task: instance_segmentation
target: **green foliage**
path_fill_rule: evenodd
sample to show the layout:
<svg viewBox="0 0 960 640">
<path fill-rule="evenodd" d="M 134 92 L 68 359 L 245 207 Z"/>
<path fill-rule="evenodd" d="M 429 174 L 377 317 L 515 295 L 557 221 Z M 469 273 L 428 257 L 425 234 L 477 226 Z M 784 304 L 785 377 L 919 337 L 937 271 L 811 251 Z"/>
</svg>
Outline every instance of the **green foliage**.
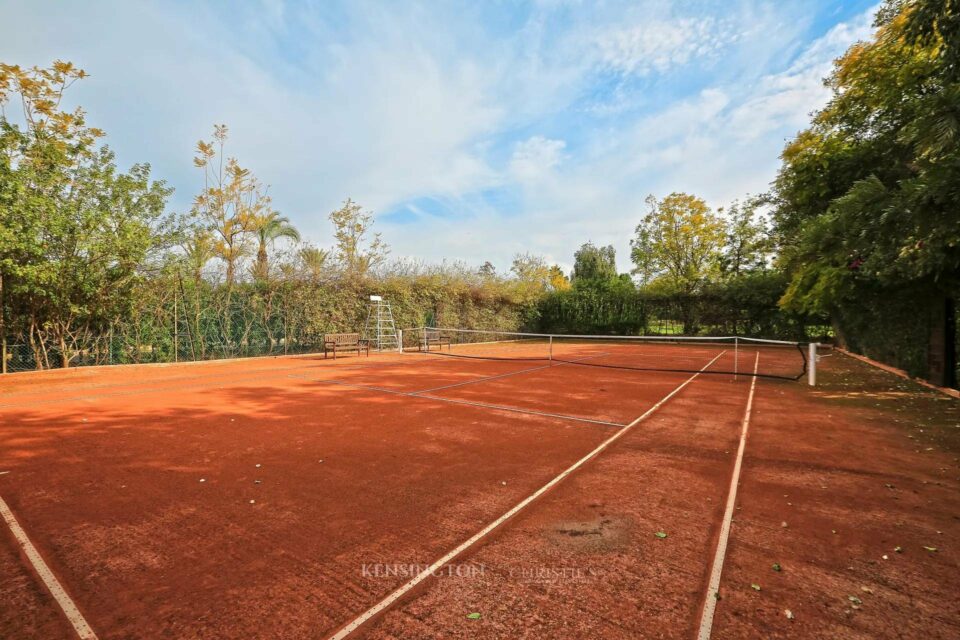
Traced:
<svg viewBox="0 0 960 640">
<path fill-rule="evenodd" d="M 960 157 L 960 6 L 952 0 L 888 0 L 878 14 L 876 38 L 853 45 L 836 63 L 827 84 L 834 90 L 833 100 L 815 116 L 810 127 L 787 146 L 774 191 L 775 221 L 782 248 L 779 264 L 791 278 L 781 304 L 797 312 L 831 313 L 843 338 L 863 352 L 884 353 L 883 359 L 917 372 L 918 354 L 925 349 L 926 340 L 913 322 L 905 324 L 895 308 L 912 308 L 921 316 L 960 292 Z M 869 324 L 858 321 L 870 308 L 877 311 Z M 875 302 L 885 296 L 891 301 L 886 307 Z"/>
<path fill-rule="evenodd" d="M 855 302 L 862 287 L 884 286 L 897 287 L 913 282 L 940 282 L 946 291 L 956 286 L 960 260 L 960 212 L 955 205 L 960 192 L 960 119 L 960 87 L 951 66 L 956 44 L 942 40 L 938 24 L 920 24 L 921 16 L 944 18 L 942 25 L 955 25 L 957 18 L 954 3 L 909 2 L 888 4 L 881 16 L 876 39 L 853 46 L 837 63 L 828 84 L 836 91 L 830 104 L 815 116 L 812 127 L 788 145 L 776 187 L 778 230 L 786 241 L 781 264 L 794 278 L 783 304 L 798 309 L 832 309 Z"/>
<path fill-rule="evenodd" d="M 784 276 L 772 271 L 758 271 L 738 278 L 704 285 L 702 290 L 694 294 L 652 291 L 648 288 L 637 290 L 631 286 L 610 287 L 605 289 L 581 288 L 548 294 L 540 303 L 539 326 L 542 331 L 564 333 L 603 333 L 635 335 L 732 335 L 800 339 L 821 334 L 827 319 L 819 316 L 808 317 L 781 310 L 777 304 L 786 284 Z"/>
<path fill-rule="evenodd" d="M 129 313 L 132 300 L 143 279 L 143 270 L 153 253 L 170 242 L 169 219 L 163 216 L 165 201 L 171 192 L 162 182 L 151 182 L 149 165 L 134 165 L 126 175 L 117 171 L 111 150 L 94 144 L 103 132 L 86 126 L 82 110 L 67 113 L 57 110 L 64 89 L 85 73 L 59 61 L 49 69 L 22 70 L 6 65 L 0 66 L 0 103 L 18 95 L 25 118 L 22 127 L 2 116 L 0 120 L 0 260 L 4 312 L 11 314 L 11 323 L 36 346 L 38 362 L 49 363 L 55 355 L 65 367 L 78 353 L 79 345 L 104 328 L 111 318 Z"/>
<path fill-rule="evenodd" d="M 587 287 L 602 286 L 618 278 L 616 265 L 615 250 L 612 245 L 598 247 L 588 241 L 575 252 L 573 271 L 571 281 L 575 287 Z"/>
<path fill-rule="evenodd" d="M 269 275 L 269 270 L 267 248 L 280 238 L 285 238 L 295 242 L 301 241 L 299 231 L 291 224 L 288 218 L 275 211 L 270 210 L 255 217 L 252 224 L 253 230 L 257 237 L 258 246 L 254 268 L 254 274 L 259 279 L 266 279 Z"/>
<path fill-rule="evenodd" d="M 773 251 L 773 245 L 765 219 L 758 214 L 758 209 L 763 203 L 762 199 L 749 197 L 745 203 L 734 201 L 725 212 L 726 221 L 725 242 L 719 261 L 719 268 L 722 278 L 737 278 L 743 274 L 766 269 Z"/>
<path fill-rule="evenodd" d="M 656 282 L 662 289 L 688 294 L 693 293 L 716 276 L 724 237 L 723 223 L 700 198 L 682 193 L 673 193 L 660 201 L 651 195 L 647 200 L 649 211 L 641 223 L 637 226 L 635 238 L 631 242 L 631 257 L 635 265 L 634 273 L 644 285 Z"/>
<path fill-rule="evenodd" d="M 346 274 L 354 278 L 361 278 L 374 271 L 385 263 L 390 249 L 383 241 L 379 233 L 371 234 L 373 219 L 372 214 L 363 210 L 361 206 L 348 198 L 341 208 L 331 213 L 329 217 L 334 226 L 334 236 L 336 244 L 334 256 Z"/>
</svg>

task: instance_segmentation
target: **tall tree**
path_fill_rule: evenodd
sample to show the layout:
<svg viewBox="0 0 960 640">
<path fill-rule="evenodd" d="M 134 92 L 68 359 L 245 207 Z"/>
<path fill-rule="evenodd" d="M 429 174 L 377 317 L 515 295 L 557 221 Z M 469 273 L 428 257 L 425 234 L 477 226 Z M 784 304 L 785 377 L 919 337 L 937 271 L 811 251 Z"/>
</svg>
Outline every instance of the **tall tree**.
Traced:
<svg viewBox="0 0 960 640">
<path fill-rule="evenodd" d="M 166 199 L 172 191 L 161 182 L 151 181 L 149 164 L 134 165 L 127 174 L 117 172 L 112 151 L 96 145 L 103 131 L 87 126 L 83 109 L 66 112 L 59 107 L 66 88 L 87 75 L 69 62 L 57 61 L 48 69 L 0 64 L 0 172 L 0 276 L 4 283 L 5 306 L 14 308 L 33 347 L 38 365 L 50 363 L 52 346 L 62 366 L 68 366 L 79 353 L 79 345 L 127 310 L 152 253 L 170 241 L 169 220 L 163 213 Z M 5 107 L 17 96 L 21 114 L 20 125 L 7 117 Z"/>
<path fill-rule="evenodd" d="M 290 222 L 288 218 L 283 216 L 277 211 L 268 210 L 260 214 L 255 215 L 252 221 L 252 228 L 257 237 L 258 246 L 256 255 L 255 272 L 260 279 L 266 278 L 268 271 L 268 258 L 267 247 L 279 239 L 285 238 L 296 242 L 300 242 L 300 233 Z"/>
<path fill-rule="evenodd" d="M 573 270 L 571 279 L 574 285 L 578 287 L 609 283 L 618 277 L 616 265 L 615 249 L 612 245 L 597 247 L 591 242 L 586 242 L 575 253 Z"/>
<path fill-rule="evenodd" d="M 955 204 L 960 198 L 960 36 L 960 8 L 954 0 L 888 0 L 878 12 L 874 39 L 854 45 L 836 63 L 827 83 L 834 93 L 831 102 L 814 116 L 811 126 L 785 148 L 782 168 L 775 183 L 777 232 L 784 240 L 781 262 L 792 279 L 782 303 L 791 310 L 828 312 L 836 316 L 845 308 L 862 309 L 864 301 L 882 289 L 908 291 L 914 308 L 924 306 L 932 317 L 950 317 L 951 297 L 960 280 L 960 211 Z M 932 326 L 931 339 L 950 346 L 954 340 L 943 337 L 953 329 Z M 941 351 L 938 362 L 950 358 Z"/>
<path fill-rule="evenodd" d="M 216 252 L 225 265 L 225 277 L 228 288 L 232 288 L 237 276 L 239 261 L 251 254 L 251 237 L 254 233 L 256 222 L 270 213 L 270 199 L 265 190 L 249 169 L 242 168 L 236 158 L 224 156 L 228 130 L 226 125 L 215 125 L 212 140 L 197 142 L 194 165 L 204 171 L 204 189 L 194 198 L 193 213 L 214 233 Z"/>
<path fill-rule="evenodd" d="M 348 198 L 341 208 L 331 213 L 329 217 L 334 226 L 335 256 L 347 277 L 364 277 L 385 263 L 389 252 L 389 247 L 382 239 L 379 233 L 371 233 L 373 222 L 372 214 L 363 210 L 361 206 Z"/>
<path fill-rule="evenodd" d="M 537 298 L 547 290 L 551 282 L 551 270 L 543 257 L 528 253 L 520 253 L 515 255 L 511 267 L 511 271 L 515 276 L 521 298 L 527 300 Z"/>
<path fill-rule="evenodd" d="M 735 278 L 753 271 L 765 269 L 769 264 L 773 248 L 767 222 L 758 212 L 764 201 L 759 198 L 749 198 L 744 202 L 734 201 L 726 211 L 720 210 L 721 215 L 725 213 L 725 242 L 720 259 L 720 269 L 723 276 Z"/>
<path fill-rule="evenodd" d="M 313 281 L 320 281 L 330 262 L 330 252 L 324 249 L 308 245 L 301 248 L 299 252 L 300 261 L 307 273 Z"/>
<path fill-rule="evenodd" d="M 683 193 L 673 193 L 660 201 L 651 195 L 646 200 L 650 210 L 636 229 L 636 234 L 631 243 L 631 257 L 635 265 L 634 272 L 645 285 L 656 281 L 675 291 L 691 294 L 716 275 L 724 239 L 724 225 L 701 198 Z"/>
<path fill-rule="evenodd" d="M 554 291 L 565 291 L 571 289 L 571 284 L 570 280 L 559 265 L 552 265 L 549 269 L 548 275 L 550 288 Z"/>
<path fill-rule="evenodd" d="M 490 261 L 486 261 L 478 268 L 477 274 L 485 278 L 491 278 L 496 276 L 496 268 Z"/>
</svg>

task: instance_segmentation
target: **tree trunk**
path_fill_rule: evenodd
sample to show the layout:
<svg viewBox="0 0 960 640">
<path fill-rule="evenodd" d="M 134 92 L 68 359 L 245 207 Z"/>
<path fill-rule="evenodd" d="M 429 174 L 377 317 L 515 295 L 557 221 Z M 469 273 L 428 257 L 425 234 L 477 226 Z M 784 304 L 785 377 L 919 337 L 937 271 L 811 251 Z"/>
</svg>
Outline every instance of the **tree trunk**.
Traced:
<svg viewBox="0 0 960 640">
<path fill-rule="evenodd" d="M 927 380 L 936 385 L 944 387 L 956 387 L 956 324 L 955 301 L 947 296 L 941 296 L 935 298 L 931 306 L 930 326 L 927 355 Z"/>
<path fill-rule="evenodd" d="M 62 332 L 58 330 L 58 341 L 60 346 L 61 352 L 61 364 L 63 369 L 69 368 L 70 363 L 70 359 L 68 351 L 67 345 Z"/>
<path fill-rule="evenodd" d="M 265 280 L 267 276 L 268 260 L 266 245 L 263 241 L 259 245 L 256 260 L 256 270 L 258 277 Z"/>
<path fill-rule="evenodd" d="M 833 330 L 835 346 L 845 349 L 849 349 L 849 345 L 845 333 L 837 316 L 836 312 L 830 314 L 830 322 Z"/>
</svg>

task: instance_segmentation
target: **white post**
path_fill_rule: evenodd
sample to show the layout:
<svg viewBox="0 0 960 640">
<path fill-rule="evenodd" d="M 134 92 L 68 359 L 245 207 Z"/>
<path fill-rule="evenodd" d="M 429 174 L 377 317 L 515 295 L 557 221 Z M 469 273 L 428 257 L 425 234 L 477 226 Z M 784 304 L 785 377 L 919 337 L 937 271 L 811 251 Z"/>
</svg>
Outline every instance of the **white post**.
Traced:
<svg viewBox="0 0 960 640">
<path fill-rule="evenodd" d="M 739 344 L 739 340 L 738 336 L 734 336 L 735 353 L 734 374 L 734 381 L 737 381 L 738 377 L 739 350 L 738 349 Z"/>
<path fill-rule="evenodd" d="M 816 386 L 816 376 L 818 343 L 810 343 L 808 346 L 808 386 Z"/>
<path fill-rule="evenodd" d="M 398 346 L 398 351 L 399 353 L 403 353 L 403 330 L 398 328 L 397 332 Z"/>
<path fill-rule="evenodd" d="M 549 337 L 549 360 L 552 364 L 553 358 L 553 337 L 551 334 Z"/>
</svg>

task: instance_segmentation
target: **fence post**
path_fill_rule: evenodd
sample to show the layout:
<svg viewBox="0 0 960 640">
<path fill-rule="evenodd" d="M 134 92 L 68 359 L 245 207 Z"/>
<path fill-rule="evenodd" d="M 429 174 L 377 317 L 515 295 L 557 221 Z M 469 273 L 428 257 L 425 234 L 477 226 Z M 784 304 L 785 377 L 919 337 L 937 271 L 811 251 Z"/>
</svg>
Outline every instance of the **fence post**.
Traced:
<svg viewBox="0 0 960 640">
<path fill-rule="evenodd" d="M 404 352 L 403 345 L 403 332 L 402 328 L 397 330 L 398 344 L 398 350 L 399 354 Z"/>
<path fill-rule="evenodd" d="M 178 360 L 179 343 L 178 336 L 178 300 L 175 294 L 174 297 L 174 331 L 173 335 L 174 357 L 174 362 L 177 364 Z"/>
<path fill-rule="evenodd" d="M 0 342 L 2 342 L 2 345 L 0 345 L 0 359 L 2 359 L 2 364 L 0 364 L 0 374 L 5 374 L 8 372 L 7 367 L 8 367 L 7 360 L 7 341 L 4 333 L 0 338 Z"/>
</svg>

